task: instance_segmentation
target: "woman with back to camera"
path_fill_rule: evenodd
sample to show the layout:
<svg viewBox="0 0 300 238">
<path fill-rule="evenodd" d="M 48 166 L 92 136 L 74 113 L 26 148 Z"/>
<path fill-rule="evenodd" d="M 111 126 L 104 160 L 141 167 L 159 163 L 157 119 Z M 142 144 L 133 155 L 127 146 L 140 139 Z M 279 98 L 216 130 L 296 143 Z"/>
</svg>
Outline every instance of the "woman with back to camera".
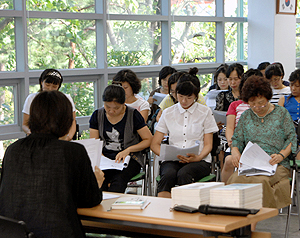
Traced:
<svg viewBox="0 0 300 238">
<path fill-rule="evenodd" d="M 102 152 L 104 156 L 118 163 L 124 160 L 126 156 L 130 155 L 131 158 L 127 168 L 124 168 L 122 171 L 113 169 L 104 170 L 105 180 L 101 189 L 105 191 L 124 193 L 128 183 L 131 178 L 139 173 L 144 163 L 141 151 L 151 145 L 152 135 L 147 126 L 141 114 L 135 109 L 126 105 L 125 102 L 125 91 L 122 86 L 113 84 L 106 87 L 103 94 L 104 107 L 96 110 L 92 115 L 90 121 L 90 138 L 102 139 L 103 143 L 103 148 Z"/>
<path fill-rule="evenodd" d="M 58 91 L 63 81 L 63 78 L 61 74 L 58 70 L 54 69 L 47 69 L 42 72 L 42 73 L 39 78 L 40 90 L 39 92 L 45 91 L 50 91 L 54 90 Z M 27 126 L 29 118 L 30 106 L 32 101 L 38 93 L 29 94 L 24 103 L 24 104 L 22 112 L 23 112 L 23 120 L 22 129 L 28 136 L 31 132 L 28 126 Z M 76 123 L 75 119 L 76 119 L 75 111 L 76 111 L 74 103 L 70 95 L 66 94 L 65 95 L 69 100 L 72 106 L 73 116 L 73 122 L 69 132 L 61 138 L 59 139 L 63 139 L 69 141 L 72 139 L 76 131 Z"/>
<path fill-rule="evenodd" d="M 80 238 L 85 237 L 81 224 L 77 214 L 77 208 L 93 207 L 99 204 L 102 199 L 102 193 L 100 188 L 104 179 L 103 173 L 97 166 L 95 169 L 95 175 L 94 175 L 88 155 L 85 149 L 82 145 L 57 139 L 67 133 L 72 125 L 73 119 L 72 107 L 70 102 L 64 94 L 55 90 L 53 91 L 44 91 L 35 96 L 31 104 L 28 125 L 32 133 L 25 138 L 18 140 L 7 148 L 3 161 L 3 165 L 0 184 L 0 215 L 25 222 L 29 230 L 33 232 L 36 237 L 54 238 L 61 237 L 76 237 Z"/>
<path fill-rule="evenodd" d="M 148 117 L 150 114 L 150 108 L 149 103 L 136 94 L 140 93 L 139 92 L 141 88 L 141 83 L 137 76 L 132 70 L 128 69 L 123 69 L 125 70 L 121 70 L 114 76 L 112 84 L 119 83 L 121 84 L 125 91 L 126 99 L 125 101 L 126 105 L 134 108 L 138 110 L 143 117 L 146 123 L 147 123 Z"/>
<path fill-rule="evenodd" d="M 188 148 L 195 145 L 196 141 L 200 142 L 199 154 L 178 155 L 177 157 L 180 161 L 164 161 L 160 166 L 160 173 L 161 179 L 158 184 L 158 197 L 171 197 L 171 188 L 177 184 L 182 185 L 196 181 L 210 174 L 211 169 L 210 166 L 211 160 L 210 151 L 212 150 L 213 138 L 213 132 L 219 131 L 210 109 L 209 107 L 197 103 L 197 98 L 201 87 L 196 86 L 198 78 L 186 73 L 181 76 L 178 82 L 175 91 L 176 96 L 178 103 L 164 110 L 160 119 L 156 127 L 156 131 L 151 144 L 151 149 L 156 155 L 160 155 L 161 142 L 165 134 L 169 134 L 169 144 L 181 148 Z"/>
<path fill-rule="evenodd" d="M 253 75 L 247 79 L 242 90 L 242 100 L 250 105 L 250 109 L 245 111 L 241 116 L 232 136 L 232 144 L 231 153 L 233 158 L 232 162 L 235 167 L 239 167 L 239 162 L 242 152 L 249 141 L 257 144 L 272 158 L 268 161 L 272 165 L 279 164 L 273 176 L 238 176 L 238 171 L 234 172 L 227 181 L 228 184 L 235 183 L 262 183 L 263 189 L 263 207 L 280 208 L 284 207 L 290 204 L 291 200 L 289 195 L 290 193 L 290 183 L 288 178 L 290 173 L 289 156 L 297 150 L 297 141 L 293 122 L 287 110 L 280 106 L 269 103 L 272 96 L 272 90 L 269 82 L 263 77 Z"/>
</svg>

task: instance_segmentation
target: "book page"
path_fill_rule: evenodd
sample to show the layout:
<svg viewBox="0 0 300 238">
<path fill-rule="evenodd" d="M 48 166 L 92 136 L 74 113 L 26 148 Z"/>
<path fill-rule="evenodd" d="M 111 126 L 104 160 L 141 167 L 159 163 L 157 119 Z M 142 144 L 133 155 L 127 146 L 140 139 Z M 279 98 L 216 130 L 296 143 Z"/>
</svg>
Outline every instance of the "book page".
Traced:
<svg viewBox="0 0 300 238">
<path fill-rule="evenodd" d="M 130 156 L 126 156 L 124 162 L 116 163 L 115 160 L 110 159 L 102 155 L 101 157 L 100 168 L 101 170 L 114 169 L 118 170 L 122 170 L 127 167 L 130 160 Z"/>
<path fill-rule="evenodd" d="M 93 138 L 89 139 L 77 140 L 71 141 L 77 143 L 82 144 L 85 148 L 91 161 L 93 171 L 95 171 L 95 166 L 101 167 L 100 166 L 101 155 L 102 153 L 103 141 L 102 141 L 98 139 Z"/>
<path fill-rule="evenodd" d="M 157 99 L 155 100 L 157 101 L 153 100 L 155 101 L 153 103 L 157 105 L 159 105 L 163 99 L 168 95 L 166 94 L 155 92 L 153 96 L 153 99 Z"/>
<path fill-rule="evenodd" d="M 187 153 L 192 153 L 198 155 L 199 153 L 200 144 L 198 142 L 195 146 L 187 148 L 180 148 L 175 146 L 164 144 L 161 145 L 160 154 L 160 158 L 163 160 L 172 161 L 179 161 L 179 159 L 177 157 L 177 155 L 181 155 L 186 156 Z"/>
</svg>

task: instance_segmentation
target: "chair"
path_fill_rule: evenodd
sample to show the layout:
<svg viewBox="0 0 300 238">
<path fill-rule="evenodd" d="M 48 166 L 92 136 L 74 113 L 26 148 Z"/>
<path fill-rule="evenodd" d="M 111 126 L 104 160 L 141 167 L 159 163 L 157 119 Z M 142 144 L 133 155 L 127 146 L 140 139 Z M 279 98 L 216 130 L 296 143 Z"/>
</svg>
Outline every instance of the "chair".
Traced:
<svg viewBox="0 0 300 238">
<path fill-rule="evenodd" d="M 28 231 L 28 230 L 24 221 L 20 221 L 12 219 L 2 216 L 0 216 L 0 237 L 9 238 L 33 238 L 35 237 L 33 233 Z"/>
</svg>

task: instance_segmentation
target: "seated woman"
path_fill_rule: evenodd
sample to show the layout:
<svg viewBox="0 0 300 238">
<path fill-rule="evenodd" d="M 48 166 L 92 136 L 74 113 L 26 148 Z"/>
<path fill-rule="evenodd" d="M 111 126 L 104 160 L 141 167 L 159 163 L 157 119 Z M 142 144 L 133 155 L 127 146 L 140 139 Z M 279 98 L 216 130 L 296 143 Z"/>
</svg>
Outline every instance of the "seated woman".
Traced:
<svg viewBox="0 0 300 238">
<path fill-rule="evenodd" d="M 283 73 L 281 68 L 279 64 L 277 63 L 275 63 L 268 66 L 265 71 L 265 75 L 266 77 L 269 81 L 272 87 L 273 93 L 272 99 L 269 101 L 274 104 L 278 104 L 279 99 L 283 96 L 290 95 L 291 91 L 290 92 L 290 87 L 286 87 L 283 83 Z"/>
<path fill-rule="evenodd" d="M 90 121 L 90 138 L 99 138 L 104 142 L 102 151 L 103 155 L 119 163 L 129 154 L 131 157 L 128 167 L 121 170 L 104 170 L 105 180 L 102 187 L 102 190 L 107 191 L 124 193 L 128 183 L 131 178 L 140 172 L 141 167 L 144 163 L 141 152 L 144 149 L 150 146 L 152 138 L 152 135 L 145 123 L 144 119 L 136 109 L 126 106 L 125 101 L 125 91 L 120 85 L 108 85 L 104 91 L 103 95 L 104 107 L 96 110 L 92 115 Z"/>
<path fill-rule="evenodd" d="M 238 123 L 239 119 L 243 112 L 250 108 L 249 104 L 243 101 L 243 100 L 239 100 L 231 103 L 229 107 L 226 115 L 227 119 L 225 135 L 228 143 L 228 147 L 230 148 L 232 143 L 232 137 L 234 133 L 234 129 L 235 129 Z M 230 150 L 228 153 L 226 150 L 225 157 L 226 155 L 224 166 L 222 169 L 221 176 L 221 180 L 226 183 L 228 179 L 232 174 L 234 171 L 234 167 L 231 160 L 232 160 L 232 156 L 230 154 Z M 260 70 L 250 68 L 242 77 L 242 78 L 241 82 L 239 86 L 240 94 L 241 96 L 243 86 L 245 82 L 250 76 L 255 75 L 263 77 L 263 75 Z"/>
<path fill-rule="evenodd" d="M 241 81 L 242 76 L 244 72 L 243 66 L 242 65 L 238 63 L 234 63 L 228 67 L 228 69 L 226 73 L 226 76 L 228 79 L 229 84 L 230 88 L 229 90 L 224 92 L 220 92 L 216 98 L 216 105 L 215 110 L 222 111 L 227 111 L 229 107 L 230 103 L 234 102 L 232 101 L 237 101 L 240 95 L 239 90 L 239 85 Z"/>
<path fill-rule="evenodd" d="M 168 94 L 168 80 L 173 73 L 177 72 L 178 71 L 174 68 L 169 66 L 166 66 L 162 68 L 159 73 L 159 77 L 158 81 L 159 87 L 151 92 L 148 99 L 148 103 L 150 104 L 151 112 L 149 119 L 151 119 L 151 118 L 159 108 L 157 104 L 154 104 L 153 94 L 154 95 L 157 91 L 157 93 Z"/>
<path fill-rule="evenodd" d="M 178 155 L 177 157 L 180 161 L 164 161 L 160 166 L 160 175 L 161 179 L 158 184 L 158 197 L 171 197 L 171 188 L 177 184 L 180 185 L 191 183 L 200 179 L 210 174 L 211 157 L 209 152 L 212 150 L 213 138 L 213 133 L 219 130 L 209 107 L 196 103 L 200 88 L 194 85 L 198 83 L 192 75 L 184 73 L 181 77 L 175 89 L 175 93 L 179 103 L 172 106 L 163 111 L 162 115 L 156 127 L 156 131 L 151 144 L 151 149 L 156 155 L 160 155 L 161 142 L 165 134 L 169 134 L 169 144 L 182 148 L 187 148 L 195 145 L 196 141 L 200 142 L 199 154 Z"/>
<path fill-rule="evenodd" d="M 232 174 L 228 180 L 228 184 L 235 183 L 262 183 L 263 189 L 263 207 L 280 208 L 284 207 L 290 204 L 291 200 L 289 195 L 290 193 L 289 172 L 289 159 L 288 157 L 291 153 L 296 151 L 297 145 L 296 136 L 293 122 L 287 110 L 280 106 L 272 104 L 268 101 L 272 98 L 272 90 L 268 81 L 262 77 L 254 76 L 248 78 L 243 87 L 242 92 L 242 100 L 246 102 L 250 105 L 250 110 L 245 111 L 241 116 L 232 138 L 232 146 L 231 153 L 233 158 L 232 162 L 235 167 L 238 167 L 241 154 L 248 142 L 257 143 L 271 158 L 269 162 L 272 165 L 278 164 L 277 170 L 273 176 L 238 176 L 238 171 Z"/>
<path fill-rule="evenodd" d="M 262 62 L 258 65 L 257 69 L 260 70 L 261 74 L 262 72 L 263 77 L 265 77 L 265 69 L 268 68 L 266 67 L 270 65 L 270 62 L 264 61 L 266 62 Z"/>
<path fill-rule="evenodd" d="M 177 84 L 177 83 L 180 78 L 185 72 L 181 71 L 183 72 L 176 72 L 171 75 L 168 81 L 168 87 L 169 93 L 162 101 L 159 106 L 161 110 L 159 112 L 157 116 L 157 122 L 158 122 L 162 114 L 163 110 L 165 110 L 167 108 L 172 106 L 178 102 L 177 97 L 176 93 L 175 95 L 175 91 Z M 195 68 L 191 68 L 188 73 L 189 74 L 195 79 L 195 86 L 199 87 L 199 92 L 197 98 L 197 102 L 203 105 L 206 105 L 205 99 L 204 98 L 200 92 L 200 82 L 196 75 L 198 71 L 198 68 L 194 67 Z"/>
<path fill-rule="evenodd" d="M 42 72 L 39 79 L 40 89 L 39 93 L 40 92 L 45 91 L 59 90 L 63 81 L 63 78 L 61 74 L 58 70 L 52 69 L 47 69 Z M 22 128 L 24 132 L 28 135 L 31 133 L 30 128 L 29 130 L 28 124 L 30 108 L 32 101 L 38 93 L 39 92 L 28 95 L 28 96 L 25 101 L 22 112 L 23 114 L 23 121 Z M 61 138 L 59 139 L 63 139 L 69 141 L 72 139 L 76 131 L 76 123 L 75 119 L 76 119 L 75 111 L 76 111 L 74 103 L 70 95 L 66 94 L 65 95 L 69 100 L 72 106 L 73 116 L 73 122 L 69 132 Z"/>
<path fill-rule="evenodd" d="M 134 108 L 138 110 L 143 117 L 145 122 L 147 123 L 148 117 L 150 114 L 150 108 L 149 103 L 136 94 L 138 94 L 140 89 L 141 89 L 141 83 L 137 76 L 132 70 L 128 69 L 123 69 L 125 70 L 121 70 L 114 76 L 112 84 L 113 83 L 120 83 L 124 89 L 126 97 L 125 101 L 126 105 Z"/>
<path fill-rule="evenodd" d="M 31 134 L 25 138 L 18 140 L 7 148 L 3 161 L 3 165 L 0 184 L 0 215 L 25 222 L 29 230 L 33 232 L 36 237 L 44 237 L 48 238 L 57 237 L 85 237 L 80 220 L 77 214 L 77 208 L 93 207 L 99 204 L 102 199 L 102 193 L 100 188 L 104 179 L 103 172 L 96 166 L 94 175 L 90 160 L 84 147 L 80 144 L 59 140 L 58 138 L 64 135 L 69 131 L 73 121 L 73 116 L 71 103 L 64 94 L 55 90 L 53 91 L 44 91 L 35 96 L 31 104 L 28 126 L 31 130 Z"/>
<path fill-rule="evenodd" d="M 215 82 L 209 89 L 209 91 L 213 89 L 220 90 L 228 90 L 229 88 L 228 80 L 226 76 L 226 72 L 228 68 L 228 65 L 226 64 L 221 64 L 216 70 L 215 75 L 214 73 L 214 78 Z"/>
</svg>

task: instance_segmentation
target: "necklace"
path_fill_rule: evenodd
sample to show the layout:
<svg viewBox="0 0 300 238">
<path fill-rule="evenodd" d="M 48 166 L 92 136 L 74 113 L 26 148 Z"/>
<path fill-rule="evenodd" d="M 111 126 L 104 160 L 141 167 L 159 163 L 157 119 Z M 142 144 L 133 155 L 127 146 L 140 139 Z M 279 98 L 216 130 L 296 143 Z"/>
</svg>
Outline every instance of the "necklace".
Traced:
<svg viewBox="0 0 300 238">
<path fill-rule="evenodd" d="M 269 102 L 269 106 L 268 110 L 264 116 L 258 116 L 257 113 L 256 113 L 251 109 L 256 116 L 260 119 L 261 119 L 261 122 L 264 123 L 264 119 L 268 114 L 271 108 L 271 104 Z"/>
</svg>

